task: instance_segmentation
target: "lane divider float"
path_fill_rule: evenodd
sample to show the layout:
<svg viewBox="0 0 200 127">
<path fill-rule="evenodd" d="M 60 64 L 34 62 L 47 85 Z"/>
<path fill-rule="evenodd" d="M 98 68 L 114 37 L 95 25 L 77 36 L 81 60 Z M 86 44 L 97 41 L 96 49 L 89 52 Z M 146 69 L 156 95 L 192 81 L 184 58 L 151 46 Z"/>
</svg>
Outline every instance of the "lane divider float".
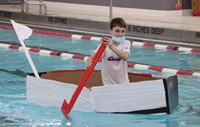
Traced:
<svg viewBox="0 0 200 127">
<path fill-rule="evenodd" d="M 166 51 L 171 50 L 173 50 L 180 51 L 188 53 L 200 54 L 200 48 L 196 48 L 182 47 L 170 45 L 165 45 L 152 43 L 146 42 L 132 41 L 134 42 L 131 42 L 133 47 L 143 47 L 159 49 L 168 50 Z M 91 40 L 97 41 L 101 41 L 103 39 L 100 37 L 95 37 L 84 35 L 71 34 L 59 32 L 54 32 L 50 31 L 42 30 L 33 29 L 33 32 L 36 33 L 48 35 L 58 36 L 74 39 Z M 3 29 L 7 29 L 12 30 L 13 28 L 14 27 L 4 25 L 0 25 L 0 28 Z"/>
<path fill-rule="evenodd" d="M 128 67 L 140 70 L 151 70 L 162 73 L 170 73 L 178 75 L 186 75 L 200 77 L 200 72 L 196 72 L 188 70 L 180 70 L 168 68 L 163 67 L 159 66 L 149 65 L 141 64 L 132 62 L 128 62 Z M 28 49 L 28 51 L 38 53 L 41 55 L 50 56 L 61 56 L 68 59 L 77 59 L 86 61 L 86 60 L 88 57 L 89 56 L 75 53 L 66 52 L 56 51 L 52 51 L 48 49 L 43 49 L 36 47 L 27 47 Z M 6 44 L 0 43 L 0 48 L 14 49 L 19 51 L 23 51 L 23 48 L 21 46 L 10 44 Z M 98 61 L 101 62 L 101 60 Z"/>
</svg>

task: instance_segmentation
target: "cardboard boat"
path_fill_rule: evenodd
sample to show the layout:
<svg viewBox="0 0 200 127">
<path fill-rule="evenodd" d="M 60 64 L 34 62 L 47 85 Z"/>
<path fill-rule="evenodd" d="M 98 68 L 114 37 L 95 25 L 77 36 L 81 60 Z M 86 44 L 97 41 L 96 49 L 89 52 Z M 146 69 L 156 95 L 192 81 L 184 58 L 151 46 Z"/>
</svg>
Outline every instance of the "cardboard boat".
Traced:
<svg viewBox="0 0 200 127">
<path fill-rule="evenodd" d="M 156 77 L 149 74 L 145 74 L 129 73 L 130 83 L 126 84 L 118 84 L 103 86 L 101 79 L 101 74 L 100 70 L 93 71 L 81 93 L 74 106 L 72 110 L 76 110 L 90 112 L 120 113 L 132 113 L 145 114 L 162 113 L 169 114 L 173 113 L 178 105 L 178 85 L 177 76 L 161 77 Z M 27 89 L 27 101 L 30 103 L 35 103 L 44 106 L 52 106 L 61 107 L 61 106 L 65 97 L 68 102 L 71 98 L 75 90 L 85 71 L 86 70 L 59 70 L 57 71 L 52 71 L 40 73 L 41 78 L 37 78 L 33 76 L 28 75 L 26 79 Z"/>
</svg>

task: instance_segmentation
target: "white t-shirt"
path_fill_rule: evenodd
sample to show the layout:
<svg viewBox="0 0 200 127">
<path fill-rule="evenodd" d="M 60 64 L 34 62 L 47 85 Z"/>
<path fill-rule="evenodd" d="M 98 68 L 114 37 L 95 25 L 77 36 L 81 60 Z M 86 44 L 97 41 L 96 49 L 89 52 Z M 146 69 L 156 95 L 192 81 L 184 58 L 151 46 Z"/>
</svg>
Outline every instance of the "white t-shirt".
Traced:
<svg viewBox="0 0 200 127">
<path fill-rule="evenodd" d="M 119 58 L 116 53 L 115 53 L 107 46 L 102 56 L 102 72 L 101 70 L 103 84 L 105 85 L 118 84 L 129 83 L 128 72 L 128 68 L 127 61 L 125 61 Z M 131 45 L 130 41 L 126 40 L 125 40 L 118 46 L 116 48 L 124 52 L 128 52 L 130 55 L 130 49 Z"/>
</svg>

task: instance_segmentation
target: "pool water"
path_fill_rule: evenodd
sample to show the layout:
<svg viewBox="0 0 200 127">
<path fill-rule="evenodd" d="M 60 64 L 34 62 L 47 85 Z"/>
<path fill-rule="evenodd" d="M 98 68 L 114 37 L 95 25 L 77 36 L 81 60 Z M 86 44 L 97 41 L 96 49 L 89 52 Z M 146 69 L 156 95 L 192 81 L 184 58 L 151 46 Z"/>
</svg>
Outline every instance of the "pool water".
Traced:
<svg viewBox="0 0 200 127">
<path fill-rule="evenodd" d="M 86 127 L 130 127 L 149 127 L 200 127 L 200 101 L 199 97 L 200 93 L 200 82 L 199 77 L 185 76 L 178 76 L 179 88 L 179 106 L 173 114 L 169 115 L 149 115 L 127 114 L 116 114 L 96 113 L 86 112 L 72 111 L 70 115 L 71 119 L 70 124 L 64 117 L 60 109 L 55 107 L 43 107 L 36 104 L 26 103 L 26 82 L 24 73 L 28 72 L 32 72 L 24 53 L 17 50 L 0 48 L 0 122 L 0 126 L 10 127 L 11 126 L 20 126 L 25 127 L 29 126 L 36 127 L 54 127 L 58 126 Z M 149 48 L 143 48 L 133 47 L 131 50 L 131 55 L 129 61 L 139 63 L 162 66 L 170 68 L 179 69 L 199 71 L 200 55 L 174 51 L 167 51 Z M 78 40 L 39 34 L 34 34 L 26 41 L 26 45 L 33 46 L 37 46 L 49 48 L 56 50 L 61 50 L 90 55 L 100 43 L 99 41 Z M 30 53 L 37 70 L 40 72 L 52 70 L 71 69 L 85 69 L 86 67 L 84 61 L 73 59 L 67 59 L 60 56 L 42 56 L 37 53 Z M 19 43 L 15 33 L 11 30 L 0 29 L 0 41 L 5 41 Z M 139 70 L 131 68 L 128 71 L 143 73 L 152 73 L 156 75 L 171 75 L 169 74 L 164 74 L 157 72 L 146 70 Z M 98 63 L 96 69 L 101 69 L 101 63 Z"/>
</svg>

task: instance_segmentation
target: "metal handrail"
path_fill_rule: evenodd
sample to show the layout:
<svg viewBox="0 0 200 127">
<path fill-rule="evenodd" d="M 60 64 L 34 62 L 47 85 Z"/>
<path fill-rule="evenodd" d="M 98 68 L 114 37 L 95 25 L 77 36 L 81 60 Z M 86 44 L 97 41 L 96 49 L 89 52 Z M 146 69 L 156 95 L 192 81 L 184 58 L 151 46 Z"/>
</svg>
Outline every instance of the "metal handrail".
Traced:
<svg viewBox="0 0 200 127">
<path fill-rule="evenodd" d="M 30 1 L 24 0 L 22 1 L 25 3 L 26 7 L 26 13 L 29 13 L 29 5 L 39 5 L 39 13 L 42 14 L 42 5 L 44 8 L 44 13 L 46 16 L 47 12 L 47 5 L 46 4 L 42 2 L 42 0 L 37 1 L 39 2 L 34 1 Z"/>
</svg>

